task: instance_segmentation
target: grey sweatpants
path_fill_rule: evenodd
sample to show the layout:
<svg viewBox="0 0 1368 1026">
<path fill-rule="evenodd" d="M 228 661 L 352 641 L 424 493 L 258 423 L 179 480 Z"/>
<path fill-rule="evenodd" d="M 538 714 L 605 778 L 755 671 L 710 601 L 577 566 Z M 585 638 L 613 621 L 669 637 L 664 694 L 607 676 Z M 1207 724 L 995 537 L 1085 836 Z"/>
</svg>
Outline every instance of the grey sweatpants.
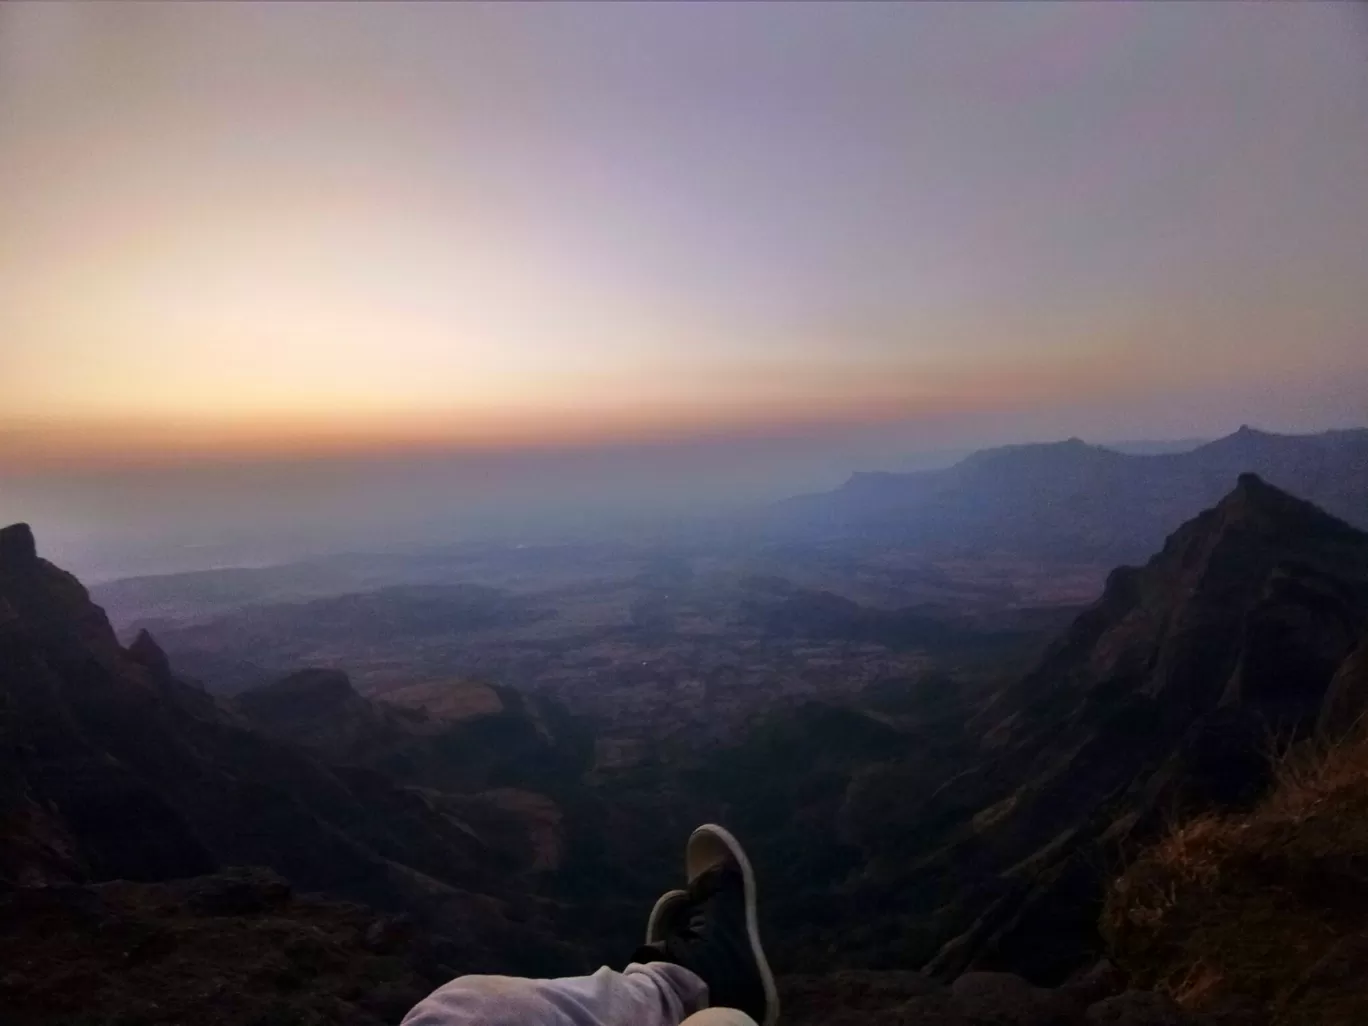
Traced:
<svg viewBox="0 0 1368 1026">
<path fill-rule="evenodd" d="M 499 976 L 466 976 L 457 978 L 437 989 L 408 1013 L 401 1026 L 679 1026 L 687 1020 L 690 1026 L 757 1026 L 751 1018 L 738 1010 L 708 1007 L 707 987 L 698 976 L 681 966 L 660 962 L 629 965 L 623 973 L 604 967 L 589 976 L 544 980 Z"/>
</svg>

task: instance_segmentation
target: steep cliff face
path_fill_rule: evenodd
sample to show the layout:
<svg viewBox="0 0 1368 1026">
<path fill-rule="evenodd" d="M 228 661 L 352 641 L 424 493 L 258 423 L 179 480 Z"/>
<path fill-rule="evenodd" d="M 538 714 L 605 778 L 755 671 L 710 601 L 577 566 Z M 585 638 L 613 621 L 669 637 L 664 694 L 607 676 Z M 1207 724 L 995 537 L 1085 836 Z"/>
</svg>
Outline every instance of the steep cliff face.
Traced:
<svg viewBox="0 0 1368 1026">
<path fill-rule="evenodd" d="M 929 799 L 934 818 L 954 824 L 940 835 L 945 846 L 922 863 L 921 873 L 948 873 L 962 885 L 976 878 L 989 885 L 973 926 L 944 947 L 935 964 L 943 971 L 1008 963 L 1046 978 L 1058 976 L 1086 955 L 1066 939 L 1088 937 L 1099 908 L 1098 876 L 1129 842 L 1151 836 L 1169 817 L 1212 806 L 1229 807 L 1252 801 L 1267 788 L 1269 748 L 1313 731 L 1330 694 L 1332 680 L 1357 646 L 1368 622 L 1368 535 L 1247 474 L 1226 498 L 1179 529 L 1145 567 L 1114 572 L 1102 600 L 1085 612 L 1037 668 L 983 709 L 971 728 L 984 739 L 980 762 Z M 1353 719 L 1357 703 L 1343 694 L 1334 717 Z"/>
<path fill-rule="evenodd" d="M 184 741 L 173 734 L 141 747 L 149 732 L 157 732 L 180 696 L 123 651 L 97 608 L 89 603 L 79 581 L 38 558 L 28 526 L 16 525 L 0 531 L 0 699 L 3 703 L 3 745 L 6 768 L 6 818 L 21 825 L 3 835 L 5 876 L 9 882 L 90 878 L 155 879 L 206 872 L 216 864 L 209 850 L 158 788 L 117 753 L 132 748 L 140 761 L 158 773 L 183 754 Z"/>
<path fill-rule="evenodd" d="M 509 821 L 479 804 L 480 827 L 473 826 L 461 797 L 406 787 L 363 767 L 331 768 L 302 748 L 262 735 L 205 693 L 176 679 L 154 640 L 143 635 L 126 651 L 77 580 L 37 556 L 29 528 L 19 524 L 0 532 L 0 872 L 0 885 L 54 881 L 159 880 L 202 874 L 230 864 L 270 866 L 300 888 L 325 891 L 413 914 L 449 940 L 453 961 L 468 966 L 565 968 L 578 963 L 552 936 L 544 904 L 530 895 L 508 850 Z"/>
<path fill-rule="evenodd" d="M 1125 755 L 1129 748 L 1152 756 L 1200 739 L 1211 723 L 1254 722 L 1275 733 L 1296 733 L 1315 723 L 1331 679 L 1355 646 L 1368 617 L 1368 536 L 1247 474 L 1222 502 L 1179 529 L 1145 568 L 1116 570 L 1101 600 L 1081 617 L 1034 671 L 1001 695 L 977 718 L 991 747 L 1003 751 L 1010 762 L 1030 758 L 1028 778 L 1039 785 L 1068 774 L 1071 762 L 1095 752 L 1099 773 L 1090 774 L 1102 791 L 1134 770 Z M 1201 782 L 1219 788 L 1220 780 Z"/>
<path fill-rule="evenodd" d="M 1368 535 L 1248 474 L 1223 500 L 1179 528 L 1145 566 L 1117 569 L 1097 603 L 1085 610 L 1031 671 L 976 708 L 938 710 L 929 729 L 907 729 L 896 751 L 874 754 L 842 774 L 837 838 L 825 846 L 848 874 L 827 901 L 814 893 L 804 918 L 822 924 L 803 936 L 799 965 L 816 965 L 820 950 L 835 942 L 848 965 L 918 965 L 926 962 L 943 977 L 974 968 L 1018 970 L 1043 982 L 1056 982 L 1096 955 L 1103 883 L 1118 863 L 1174 819 L 1202 809 L 1244 807 L 1267 789 L 1272 748 L 1354 722 L 1368 698 L 1361 667 L 1368 616 Z M 777 824 L 765 843 L 779 849 L 802 843 L 799 833 Z M 736 806 L 743 809 L 753 785 L 741 780 Z M 816 730 L 803 744 L 819 751 L 828 741 Z"/>
</svg>

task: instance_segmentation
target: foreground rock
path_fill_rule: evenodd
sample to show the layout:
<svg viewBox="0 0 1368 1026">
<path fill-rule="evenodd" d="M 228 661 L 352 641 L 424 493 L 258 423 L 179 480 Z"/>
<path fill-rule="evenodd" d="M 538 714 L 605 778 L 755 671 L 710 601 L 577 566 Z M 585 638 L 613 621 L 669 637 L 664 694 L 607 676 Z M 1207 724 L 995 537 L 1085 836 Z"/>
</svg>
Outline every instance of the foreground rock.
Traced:
<svg viewBox="0 0 1368 1026">
<path fill-rule="evenodd" d="M 1277 787 L 1249 813 L 1223 817 L 1201 817 L 1173 830 L 1114 882 L 1105 908 L 1104 930 L 1119 960 L 1140 984 L 1178 991 L 1186 1007 L 1203 1012 L 1225 1026 L 1347 1026 L 1368 1021 L 1368 877 L 1363 860 L 1368 847 L 1368 737 L 1356 736 L 1292 750 L 1279 767 Z"/>
<path fill-rule="evenodd" d="M 1166 994 L 1142 991 L 1129 991 L 1104 1000 L 1089 1008 L 1086 1015 L 1087 1026 L 1193 1026 L 1196 1020 L 1188 1015 L 1173 999 Z"/>
<path fill-rule="evenodd" d="M 370 939 L 386 921 L 365 907 L 294 894 L 284 879 L 261 869 L 154 884 L 122 882 L 20 889 L 0 896 L 0 1006 L 6 1026 L 33 1026 L 80 1022 L 161 1026 L 255 1026 L 294 1023 L 376 1026 L 395 1022 L 450 971 L 438 958 L 441 953 L 408 937 L 377 949 Z"/>
<path fill-rule="evenodd" d="M 1186 1012 L 1165 994 L 1123 989 L 1123 979 L 1110 967 L 1106 972 L 1089 974 L 1056 989 L 1036 987 L 1015 974 L 981 972 L 965 973 L 948 986 L 917 972 L 843 971 L 823 976 L 790 976 L 780 980 L 784 1022 L 790 1026 L 1234 1026 L 1234 1021 Z"/>
</svg>

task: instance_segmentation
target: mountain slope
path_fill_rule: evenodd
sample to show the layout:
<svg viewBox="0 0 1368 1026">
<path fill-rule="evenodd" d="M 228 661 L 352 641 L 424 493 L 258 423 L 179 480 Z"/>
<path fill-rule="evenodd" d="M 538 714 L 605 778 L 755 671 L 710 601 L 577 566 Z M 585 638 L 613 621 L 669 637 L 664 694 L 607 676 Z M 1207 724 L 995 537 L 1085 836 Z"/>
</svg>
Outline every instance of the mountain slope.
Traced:
<svg viewBox="0 0 1368 1026">
<path fill-rule="evenodd" d="M 458 965 L 544 969 L 578 964 L 571 953 L 549 939 L 548 909 L 531 896 L 493 844 L 439 796 L 404 786 L 365 768 L 330 768 L 299 748 L 261 735 L 206 694 L 175 679 L 156 645 L 145 635 L 126 651 L 77 580 L 38 557 L 26 525 L 0 530 L 0 820 L 0 885 L 69 881 L 156 880 L 197 875 L 230 865 L 270 866 L 300 888 L 325 891 L 411 914 L 447 939 L 450 957 Z"/>
<path fill-rule="evenodd" d="M 308 748 L 329 764 L 368 767 L 401 782 L 456 792 L 470 792 L 495 787 L 541 788 L 578 779 L 591 765 L 594 742 L 587 729 L 553 702 L 504 687 L 453 680 L 428 689 L 420 685 L 397 690 L 389 698 L 416 704 L 406 705 L 362 697 L 341 670 L 310 669 L 294 673 L 268 684 L 239 693 L 230 702 L 255 728 L 268 735 Z"/>
<path fill-rule="evenodd" d="M 1171 816 L 1248 804 L 1267 786 L 1270 737 L 1290 739 L 1354 719 L 1368 690 L 1346 672 L 1368 635 L 1368 535 L 1249 474 L 1225 498 L 1178 529 L 1144 567 L 1115 570 L 1101 599 L 1082 614 L 1031 671 L 975 708 L 942 703 L 923 728 L 913 727 L 842 769 L 839 780 L 789 781 L 798 823 L 839 795 L 834 811 L 818 812 L 838 828 L 832 837 L 765 820 L 764 782 L 739 776 L 731 785 L 733 808 L 760 810 L 737 823 L 764 836 L 756 847 L 777 853 L 817 845 L 804 859 L 839 870 L 825 895 L 791 882 L 793 907 L 804 909 L 790 936 L 800 944 L 784 956 L 807 971 L 838 954 L 844 965 L 889 968 L 927 963 L 944 977 L 972 968 L 1017 970 L 1045 983 L 1055 983 L 1096 956 L 1103 882 L 1126 853 L 1153 837 Z M 830 726 L 810 716 L 806 736 L 791 743 L 786 764 L 796 776 L 829 764 Z"/>
<path fill-rule="evenodd" d="M 1361 864 L 1368 841 L 1368 740 L 1360 730 L 1327 745 L 1303 745 L 1292 751 L 1277 765 L 1277 786 L 1251 811 L 1226 817 L 1203 816 L 1176 827 L 1126 869 L 1110 887 L 1102 925 L 1114 957 L 1142 983 L 1175 992 L 1189 1009 L 1205 1010 L 1241 1002 L 1265 1013 L 1265 1021 L 1276 1026 L 1349 1026 L 1368 1020 L 1368 877 Z"/>
<path fill-rule="evenodd" d="M 949 841 L 958 872 L 966 865 L 995 869 L 1007 883 L 1006 900 L 941 957 L 942 966 L 1033 962 L 1044 977 L 1065 967 L 1041 946 L 1042 931 L 1063 926 L 1072 907 L 1079 925 L 1096 921 L 1096 902 L 1082 846 L 1097 844 L 1103 861 L 1129 839 L 1149 837 L 1170 816 L 1211 805 L 1227 807 L 1253 800 L 1266 786 L 1269 737 L 1304 736 L 1314 729 L 1337 669 L 1353 651 L 1368 624 L 1368 536 L 1247 474 L 1222 502 L 1179 529 L 1144 569 L 1116 571 L 1100 603 L 1083 615 L 1033 672 L 1002 695 L 977 718 L 986 746 L 984 767 L 947 787 L 939 802 L 971 800 L 980 807 L 968 830 Z"/>
<path fill-rule="evenodd" d="M 1341 431 L 1305 436 L 1284 436 L 1244 428 L 1225 438 L 1180 453 L 1126 454 L 1074 440 L 1050 444 L 1013 446 L 979 452 L 946 469 L 907 474 L 857 474 L 837 491 L 789 500 L 776 508 L 772 526 L 784 532 L 955 548 L 970 547 L 1042 555 L 1131 560 L 1153 551 L 1171 530 L 1220 498 L 1241 473 L 1252 472 L 1360 526 L 1368 527 L 1368 430 Z"/>
</svg>

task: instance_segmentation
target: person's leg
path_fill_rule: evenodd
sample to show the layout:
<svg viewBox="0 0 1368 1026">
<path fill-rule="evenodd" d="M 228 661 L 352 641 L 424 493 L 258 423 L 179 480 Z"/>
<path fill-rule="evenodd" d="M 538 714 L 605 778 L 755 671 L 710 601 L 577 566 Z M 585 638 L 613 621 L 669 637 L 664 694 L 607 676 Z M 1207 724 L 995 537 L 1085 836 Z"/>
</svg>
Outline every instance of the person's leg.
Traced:
<svg viewBox="0 0 1368 1026">
<path fill-rule="evenodd" d="M 603 967 L 590 976 L 543 980 L 498 976 L 468 976 L 456 978 L 435 991 L 409 1012 L 401 1026 L 675 1026 L 707 1005 L 707 987 L 697 975 L 682 966 L 663 962 L 629 965 L 622 973 Z M 742 1026 L 738 1023 L 717 1021 L 711 1026 Z"/>
<path fill-rule="evenodd" d="M 737 1009 L 722 1007 L 704 1009 L 695 1013 L 684 1020 L 680 1026 L 759 1026 L 754 1020 L 744 1012 Z"/>
<path fill-rule="evenodd" d="M 492 976 L 461 976 L 435 991 L 409 1012 L 401 1026 L 679 1026 L 686 1018 L 694 1026 L 776 1026 L 780 1006 L 774 981 L 760 942 L 753 867 L 738 841 L 722 827 L 707 823 L 693 832 L 686 846 L 687 889 L 669 891 L 660 897 L 647 920 L 646 942 L 621 974 L 605 967 L 590 976 L 547 980 Z"/>
</svg>

